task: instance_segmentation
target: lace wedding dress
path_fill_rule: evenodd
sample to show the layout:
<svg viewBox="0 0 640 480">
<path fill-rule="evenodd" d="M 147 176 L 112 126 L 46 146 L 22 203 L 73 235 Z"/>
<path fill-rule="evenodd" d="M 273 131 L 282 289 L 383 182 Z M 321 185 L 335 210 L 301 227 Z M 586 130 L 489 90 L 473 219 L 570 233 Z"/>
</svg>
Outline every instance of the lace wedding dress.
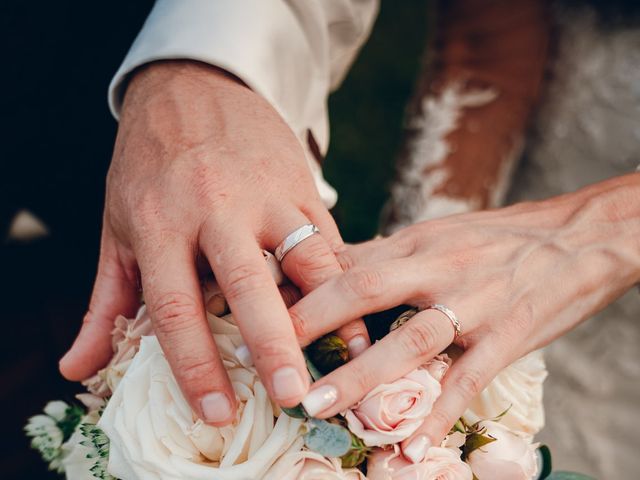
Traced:
<svg viewBox="0 0 640 480">
<path fill-rule="evenodd" d="M 513 142 L 489 205 L 544 198 L 575 190 L 585 185 L 634 171 L 640 162 L 640 15 L 607 17 L 608 3 L 594 2 L 589 5 L 567 1 L 555 3 L 553 14 L 557 37 L 556 51 L 550 67 L 543 104 L 539 108 L 533 131 L 524 142 Z M 583 472 L 600 479 L 636 479 L 640 468 L 640 366 L 640 298 L 635 290 L 546 348 L 546 358 L 550 374 L 545 386 L 547 425 L 540 437 L 553 451 L 556 468 Z M 461 110 L 491 103 L 495 97 L 490 90 L 462 93 L 445 88 L 439 96 L 423 99 L 421 114 L 408 119 L 413 136 L 385 215 L 387 233 L 412 222 L 483 208 L 479 203 L 445 196 L 437 185 L 455 172 L 447 171 L 444 160 L 449 152 L 445 137 L 452 132 Z"/>
<path fill-rule="evenodd" d="M 556 13 L 560 37 L 558 54 L 554 63 L 549 93 L 536 121 L 536 130 L 526 149 L 522 165 L 516 173 L 509 197 L 510 202 L 548 197 L 634 170 L 640 162 L 640 22 L 608 21 L 592 7 L 562 8 Z M 545 350 L 549 374 L 545 389 L 547 426 L 539 438 L 551 447 L 560 468 L 588 473 L 599 479 L 636 479 L 640 468 L 640 457 L 637 452 L 640 442 L 640 297 L 635 289 L 576 329 L 552 344 Z"/>
</svg>

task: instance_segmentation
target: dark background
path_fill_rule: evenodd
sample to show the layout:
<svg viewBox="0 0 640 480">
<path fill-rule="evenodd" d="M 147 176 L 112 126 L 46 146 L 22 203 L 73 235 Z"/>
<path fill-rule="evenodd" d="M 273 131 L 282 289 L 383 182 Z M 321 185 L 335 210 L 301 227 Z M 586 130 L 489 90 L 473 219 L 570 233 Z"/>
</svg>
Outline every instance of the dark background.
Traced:
<svg viewBox="0 0 640 480">
<path fill-rule="evenodd" d="M 56 363 L 72 342 L 89 297 L 97 261 L 105 179 L 117 125 L 109 113 L 106 100 L 107 87 L 153 3 L 148 1 L 73 2 L 11 2 L 0 5 L 0 43 L 3 47 L 0 106 L 0 280 L 0 319 L 2 327 L 0 354 L 0 425 L 0 478 L 7 479 L 56 478 L 30 449 L 21 429 L 29 416 L 39 412 L 47 401 L 58 398 L 70 401 L 80 388 L 60 378 Z M 332 146 L 325 162 L 327 179 L 340 191 L 340 200 L 334 212 L 347 241 L 361 241 L 376 233 L 379 213 L 387 195 L 386 187 L 393 175 L 393 159 L 400 143 L 403 109 L 413 86 L 426 36 L 427 2 L 423 0 L 384 3 L 372 36 L 342 88 L 330 98 Z M 27 244 L 4 241 L 12 217 L 21 208 L 27 208 L 48 224 L 50 236 Z"/>
</svg>

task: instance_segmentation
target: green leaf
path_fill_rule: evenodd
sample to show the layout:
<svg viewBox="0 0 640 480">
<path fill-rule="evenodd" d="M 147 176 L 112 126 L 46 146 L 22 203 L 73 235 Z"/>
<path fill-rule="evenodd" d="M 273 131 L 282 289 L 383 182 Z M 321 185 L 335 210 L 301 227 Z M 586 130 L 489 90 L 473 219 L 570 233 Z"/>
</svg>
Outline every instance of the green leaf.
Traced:
<svg viewBox="0 0 640 480">
<path fill-rule="evenodd" d="M 95 478 L 102 480 L 116 480 L 107 471 L 110 442 L 107 436 L 97 425 L 88 423 L 83 423 L 80 427 L 81 434 L 87 439 L 79 443 L 87 447 L 92 448 L 92 452 L 88 453 L 86 458 L 91 459 L 97 459 L 89 470 Z"/>
<path fill-rule="evenodd" d="M 309 418 L 309 416 L 305 410 L 302 404 L 299 404 L 295 407 L 289 408 L 285 407 L 281 407 L 281 409 L 284 413 L 293 418 L 304 419 Z"/>
<path fill-rule="evenodd" d="M 537 478 L 541 480 L 548 477 L 552 470 L 552 458 L 550 449 L 545 445 L 541 445 L 536 452 L 538 456 L 540 468 L 540 472 Z"/>
<path fill-rule="evenodd" d="M 343 468 L 353 468 L 358 466 L 364 462 L 371 450 L 371 448 L 366 446 L 362 440 L 351 432 L 351 447 L 349 451 L 341 457 Z"/>
<path fill-rule="evenodd" d="M 316 367 L 305 352 L 304 351 L 304 355 L 306 362 L 307 368 L 310 374 L 314 381 L 317 381 L 324 376 Z"/>
<path fill-rule="evenodd" d="M 67 441 L 71 436 L 80 422 L 82 418 L 85 414 L 85 409 L 77 405 L 71 405 L 66 409 L 64 418 L 57 423 L 58 426 L 63 433 L 64 441 Z"/>
<path fill-rule="evenodd" d="M 496 441 L 496 439 L 487 435 L 479 433 L 471 433 L 467 438 L 465 443 L 463 447 L 463 458 L 467 458 L 472 452 L 484 446 Z"/>
<path fill-rule="evenodd" d="M 330 423 L 324 420 L 314 419 L 309 419 L 310 430 L 304 437 L 305 444 L 309 449 L 318 453 L 326 457 L 341 457 L 349 452 L 351 445 L 351 434 L 347 429 L 339 425 Z"/>
<path fill-rule="evenodd" d="M 554 472 L 544 480 L 595 480 L 594 478 L 586 475 L 577 473 L 560 471 L 558 472 Z"/>
<path fill-rule="evenodd" d="M 329 334 L 322 337 L 311 344 L 305 350 L 308 358 L 317 369 L 321 373 L 325 375 L 346 364 L 349 359 L 348 349 L 346 343 L 339 337 L 334 334 Z"/>
</svg>

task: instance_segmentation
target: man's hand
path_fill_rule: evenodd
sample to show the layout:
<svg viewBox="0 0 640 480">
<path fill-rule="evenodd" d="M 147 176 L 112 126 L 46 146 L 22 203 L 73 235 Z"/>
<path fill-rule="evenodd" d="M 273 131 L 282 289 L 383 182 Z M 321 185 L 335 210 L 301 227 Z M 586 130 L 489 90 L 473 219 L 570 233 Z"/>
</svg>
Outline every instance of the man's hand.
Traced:
<svg viewBox="0 0 640 480">
<path fill-rule="evenodd" d="M 150 63 L 133 77 L 127 91 L 107 184 L 100 262 L 88 313 L 73 347 L 59 363 L 63 375 L 72 380 L 84 379 L 106 363 L 111 356 L 110 332 L 116 314 L 132 314 L 137 306 L 137 279 L 139 270 L 145 297 L 159 339 L 176 378 L 195 412 L 210 424 L 227 425 L 235 416 L 235 395 L 209 331 L 196 268 L 196 256 L 205 255 L 227 299 L 270 396 L 282 406 L 294 406 L 302 400 L 309 387 L 304 361 L 285 305 L 263 259 L 261 249 L 272 251 L 289 233 L 305 223 L 316 223 L 321 233 L 302 242 L 285 257 L 282 266 L 285 273 L 305 294 L 342 270 L 333 252 L 343 246 L 337 228 L 319 197 L 298 140 L 275 110 L 262 98 L 230 75 L 207 65 L 186 61 Z M 339 331 L 345 341 L 369 345 L 364 326 L 361 320 Z"/>
</svg>

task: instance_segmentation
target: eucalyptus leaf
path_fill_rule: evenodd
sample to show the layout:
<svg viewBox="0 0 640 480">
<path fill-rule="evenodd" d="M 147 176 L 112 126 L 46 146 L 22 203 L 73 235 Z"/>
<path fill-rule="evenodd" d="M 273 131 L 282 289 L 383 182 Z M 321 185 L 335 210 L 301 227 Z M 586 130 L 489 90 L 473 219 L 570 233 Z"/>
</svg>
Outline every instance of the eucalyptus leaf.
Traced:
<svg viewBox="0 0 640 480">
<path fill-rule="evenodd" d="M 309 449 L 318 453 L 326 457 L 341 457 L 347 453 L 351 447 L 351 435 L 348 430 L 341 426 L 336 424 L 332 424 L 324 420 L 314 419 L 309 419 L 310 430 L 304 437 L 305 444 Z"/>
<path fill-rule="evenodd" d="M 541 445 L 536 451 L 538 458 L 539 474 L 537 478 L 540 480 L 546 479 L 552 471 L 552 458 L 550 449 L 545 445 Z"/>
<path fill-rule="evenodd" d="M 306 362 L 307 368 L 314 381 L 317 381 L 323 377 L 324 375 L 320 372 L 309 358 L 305 351 L 304 355 Z"/>
<path fill-rule="evenodd" d="M 560 472 L 554 472 L 544 480 L 595 480 L 594 478 L 583 474 L 568 472 L 558 471 Z"/>
<path fill-rule="evenodd" d="M 309 418 L 309 417 L 301 403 L 296 406 L 289 408 L 285 407 L 281 407 L 282 411 L 287 415 L 293 418 L 304 419 Z"/>
</svg>

